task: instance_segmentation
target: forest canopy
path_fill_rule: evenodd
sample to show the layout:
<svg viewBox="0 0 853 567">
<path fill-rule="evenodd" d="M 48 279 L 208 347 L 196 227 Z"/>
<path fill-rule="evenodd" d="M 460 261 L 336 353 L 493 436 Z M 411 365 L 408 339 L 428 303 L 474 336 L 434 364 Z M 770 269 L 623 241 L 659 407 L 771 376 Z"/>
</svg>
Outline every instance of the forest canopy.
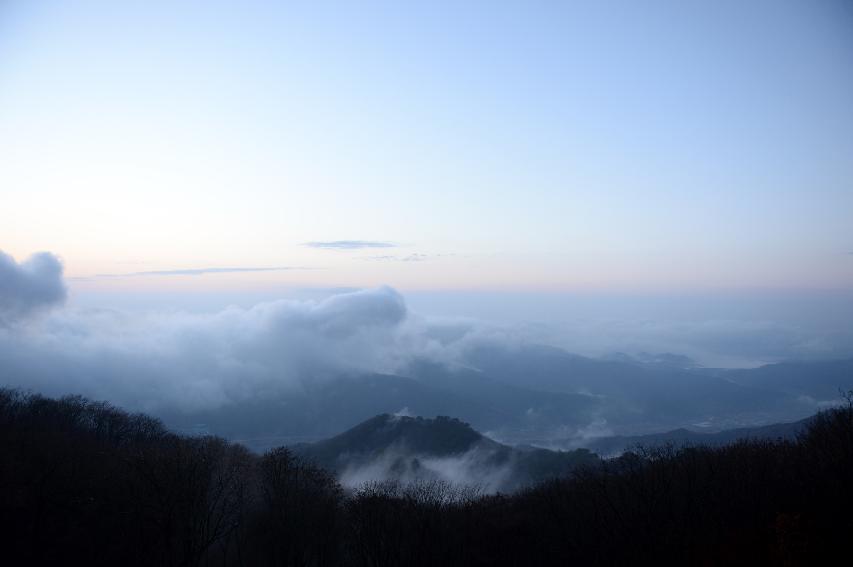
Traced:
<svg viewBox="0 0 853 567">
<path fill-rule="evenodd" d="M 746 440 L 723 447 L 669 447 L 633 451 L 512 494 L 487 495 L 443 482 L 370 483 L 346 492 L 332 474 L 282 447 L 260 455 L 217 437 L 188 437 L 171 433 L 158 420 L 79 397 L 56 399 L 4 389 L 0 393 L 0 518 L 5 555 L 11 564 L 164 565 L 496 565 L 619 564 L 638 561 L 662 564 L 810 564 L 841 555 L 853 530 L 853 488 L 853 399 L 848 395 L 846 405 L 819 413 L 795 441 Z"/>
</svg>

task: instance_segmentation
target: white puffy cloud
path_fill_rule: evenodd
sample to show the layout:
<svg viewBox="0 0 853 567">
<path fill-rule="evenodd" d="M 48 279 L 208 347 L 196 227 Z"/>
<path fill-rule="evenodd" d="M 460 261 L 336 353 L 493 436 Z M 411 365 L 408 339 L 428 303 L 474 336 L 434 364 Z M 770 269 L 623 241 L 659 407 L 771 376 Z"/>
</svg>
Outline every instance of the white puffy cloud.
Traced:
<svg viewBox="0 0 853 567">
<path fill-rule="evenodd" d="M 26 318 L 41 309 L 63 303 L 67 294 L 66 287 L 62 277 L 63 267 L 58 258 L 52 254 L 45 252 L 37 253 L 19 264 L 12 256 L 0 251 L 0 325 L 6 325 Z"/>
<path fill-rule="evenodd" d="M 406 338 L 407 309 L 401 295 L 388 287 L 335 295 L 323 301 L 273 301 L 246 309 L 231 307 L 217 313 L 204 315 L 184 313 L 129 315 L 113 311 L 62 311 L 21 329 L 0 329 L 0 382 L 52 394 L 77 393 L 110 400 L 128 407 L 150 409 L 165 406 L 209 408 L 250 398 L 279 393 L 288 388 L 299 388 L 302 381 L 359 372 L 391 371 L 401 363 L 402 344 L 412 345 Z"/>
</svg>

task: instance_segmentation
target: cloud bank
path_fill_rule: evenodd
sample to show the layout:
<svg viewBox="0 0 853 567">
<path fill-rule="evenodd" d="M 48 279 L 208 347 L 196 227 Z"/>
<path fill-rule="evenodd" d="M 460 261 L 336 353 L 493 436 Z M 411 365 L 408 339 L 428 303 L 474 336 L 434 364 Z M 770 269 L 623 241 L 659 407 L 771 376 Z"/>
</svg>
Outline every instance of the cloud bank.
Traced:
<svg viewBox="0 0 853 567">
<path fill-rule="evenodd" d="M 489 332 L 468 322 L 428 321 L 409 312 L 403 297 L 389 286 L 337 294 L 320 301 L 281 300 L 261 303 L 249 308 L 231 307 L 212 313 L 160 312 L 135 312 L 67 307 L 36 317 L 37 312 L 66 299 L 61 263 L 51 254 L 38 254 L 18 265 L 9 255 L 0 256 L 1 321 L 17 324 L 0 326 L 0 385 L 23 388 L 50 395 L 80 394 L 96 399 L 105 399 L 129 409 L 157 412 L 162 409 L 194 410 L 213 409 L 230 404 L 279 396 L 315 381 L 350 375 L 399 372 L 421 357 L 443 362 L 456 359 L 468 340 L 477 340 Z"/>
<path fill-rule="evenodd" d="M 13 257 L 0 251 L 0 327 L 28 317 L 40 310 L 63 303 L 66 299 L 67 291 L 62 277 L 63 267 L 59 259 L 50 253 L 44 252 L 34 254 L 21 263 L 17 263 Z"/>
<path fill-rule="evenodd" d="M 808 333 L 771 324 L 730 321 L 701 321 L 692 323 L 630 322 L 589 322 L 566 329 L 545 329 L 535 326 L 487 324 L 469 319 L 427 319 L 410 312 L 401 294 L 388 287 L 338 294 L 321 301 L 283 300 L 261 303 L 249 308 L 231 307 L 212 313 L 159 312 L 127 313 L 118 311 L 66 308 L 47 310 L 62 303 L 66 296 L 61 263 L 52 254 L 40 253 L 19 264 L 8 255 L 0 254 L 0 385 L 20 387 L 51 395 L 78 394 L 111 401 L 130 409 L 212 409 L 234 403 L 278 396 L 312 381 L 366 373 L 404 373 L 415 361 L 426 360 L 451 365 L 469 365 L 469 354 L 484 345 L 510 350 L 531 343 L 557 344 L 570 351 L 588 354 L 611 347 L 628 352 L 680 352 L 703 361 L 710 353 L 739 360 L 758 355 L 778 358 L 839 353 Z"/>
<path fill-rule="evenodd" d="M 129 409 L 153 412 L 209 410 L 248 401 L 278 398 L 325 380 L 371 373 L 401 373 L 416 360 L 426 359 L 442 363 L 454 363 L 472 345 L 491 340 L 506 344 L 514 340 L 513 333 L 461 320 L 427 320 L 410 312 L 401 294 L 389 287 L 336 294 L 321 301 L 282 300 L 260 303 L 249 308 L 229 307 L 214 313 L 160 312 L 134 312 L 66 307 L 43 316 L 20 320 L 26 323 L 0 329 L 0 385 L 21 388 L 54 396 L 77 393 L 94 399 L 104 399 Z M 56 271 L 34 268 L 53 257 L 46 257 L 23 271 L 37 273 L 36 281 L 29 281 L 28 298 L 57 281 Z M 42 293 L 42 303 L 55 298 Z M 10 281 L 4 278 L 3 285 L 10 288 Z"/>
<path fill-rule="evenodd" d="M 280 394 L 288 389 L 301 387 L 302 381 L 349 373 L 391 371 L 401 365 L 401 353 L 405 352 L 407 311 L 402 297 L 389 287 L 337 295 L 320 302 L 278 301 L 260 304 L 248 309 L 232 307 L 214 314 L 154 313 L 132 317 L 115 311 L 65 311 L 31 324 L 24 329 L 0 330 L 0 382 L 51 394 L 77 393 L 109 400 L 127 407 L 153 410 L 163 407 L 207 409 L 230 403 Z"/>
</svg>

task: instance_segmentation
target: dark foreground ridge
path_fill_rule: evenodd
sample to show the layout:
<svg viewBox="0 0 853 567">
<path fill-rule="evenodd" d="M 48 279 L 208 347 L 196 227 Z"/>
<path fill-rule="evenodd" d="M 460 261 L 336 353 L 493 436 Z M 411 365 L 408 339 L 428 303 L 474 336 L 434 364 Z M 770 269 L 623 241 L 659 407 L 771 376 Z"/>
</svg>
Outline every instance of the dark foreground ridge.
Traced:
<svg viewBox="0 0 853 567">
<path fill-rule="evenodd" d="M 845 406 L 816 415 L 795 440 L 750 439 L 722 447 L 660 448 L 576 468 L 571 473 L 510 495 L 485 495 L 433 480 L 406 485 L 392 482 L 368 484 L 353 492 L 344 491 L 330 473 L 283 448 L 257 456 L 241 446 L 213 437 L 183 437 L 167 431 L 157 420 L 77 397 L 56 400 L 0 389 L 0 527 L 5 565 L 150 565 L 187 566 L 245 565 L 378 566 L 443 565 L 816 565 L 848 562 L 853 518 L 853 397 Z M 452 431 L 463 431 L 449 419 Z"/>
</svg>

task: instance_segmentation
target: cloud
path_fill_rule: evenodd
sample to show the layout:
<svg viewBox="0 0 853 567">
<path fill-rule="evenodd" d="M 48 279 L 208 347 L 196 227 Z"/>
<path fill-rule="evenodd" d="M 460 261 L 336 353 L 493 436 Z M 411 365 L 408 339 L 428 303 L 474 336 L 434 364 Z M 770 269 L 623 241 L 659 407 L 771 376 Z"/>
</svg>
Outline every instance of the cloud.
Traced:
<svg viewBox="0 0 853 567">
<path fill-rule="evenodd" d="M 305 381 L 367 372 L 392 371 L 403 364 L 400 354 L 415 349 L 405 330 L 409 315 L 402 296 L 389 287 L 335 295 L 322 301 L 272 301 L 247 309 L 231 307 L 214 314 L 158 313 L 128 315 L 120 312 L 66 309 L 33 323 L 25 329 L 0 329 L 0 362 L 5 384 L 55 395 L 74 393 L 111 401 L 126 407 L 151 411 L 161 408 L 210 409 L 231 403 L 277 395 L 303 385 Z"/>
<path fill-rule="evenodd" d="M 321 249 L 344 250 L 383 248 L 392 248 L 398 245 L 388 242 L 376 241 L 354 240 L 338 240 L 336 241 L 317 241 L 304 243 L 304 246 Z"/>
<path fill-rule="evenodd" d="M 219 267 L 197 268 L 166 270 L 143 271 L 115 274 L 98 274 L 94 277 L 101 278 L 144 277 L 147 276 L 184 276 L 188 275 L 193 276 L 218 273 L 266 272 L 271 271 L 296 270 L 306 268 L 295 267 L 279 266 L 277 267 Z"/>
<path fill-rule="evenodd" d="M 380 255 L 363 257 L 359 259 L 371 261 L 389 261 L 412 262 L 416 262 L 428 260 L 431 256 L 420 253 L 415 253 L 404 256 L 390 255 Z"/>
<path fill-rule="evenodd" d="M 0 368 L 1 385 L 30 389 L 52 395 L 75 393 L 107 400 L 129 408 L 156 412 L 159 408 L 210 409 L 254 399 L 268 399 L 305 386 L 308 382 L 368 373 L 405 373 L 414 361 L 427 360 L 446 365 L 470 365 L 470 355 L 484 345 L 511 350 L 530 343 L 553 344 L 581 354 L 597 355 L 616 350 L 627 352 L 678 352 L 694 357 L 705 364 L 802 357 L 812 353 L 823 357 L 840 354 L 830 347 L 840 341 L 847 345 L 849 334 L 823 339 L 799 328 L 729 320 L 688 322 L 636 320 L 587 321 L 551 329 L 537 326 L 487 324 L 474 319 L 422 317 L 410 311 L 402 295 L 388 287 L 339 293 L 319 302 L 282 300 L 261 303 L 249 308 L 231 307 L 212 313 L 160 312 L 125 312 L 73 308 L 53 309 L 40 318 L 29 315 L 62 302 L 66 295 L 61 265 L 55 256 L 41 253 L 20 264 L 0 253 Z M 27 325 L 7 324 L 25 320 Z"/>
<path fill-rule="evenodd" d="M 322 300 L 282 300 L 260 303 L 249 308 L 231 307 L 212 313 L 163 312 L 135 312 L 67 307 L 27 320 L 27 325 L 0 325 L 0 378 L 3 386 L 20 387 L 51 395 L 80 394 L 96 399 L 104 399 L 131 409 L 148 411 L 213 409 L 231 404 L 283 395 L 310 383 L 350 375 L 399 372 L 421 356 L 439 361 L 455 359 L 469 333 L 457 323 L 429 322 L 409 312 L 403 297 L 389 286 L 372 289 L 339 293 Z M 20 265 L 6 255 L 0 256 L 0 314 L 4 322 L 22 318 L 39 309 L 62 302 L 66 295 L 61 263 L 51 254 L 38 254 Z"/>
<path fill-rule="evenodd" d="M 398 257 L 393 255 L 378 255 L 376 256 L 372 256 L 360 257 L 359 259 L 367 261 L 394 261 L 398 259 Z"/>
<path fill-rule="evenodd" d="M 428 320 L 410 312 L 402 296 L 389 286 L 333 295 L 323 300 L 282 300 L 260 303 L 249 308 L 232 306 L 214 313 L 162 312 L 128 312 L 67 307 L 31 321 L 25 326 L 0 328 L 0 385 L 23 388 L 53 396 L 76 394 L 109 401 L 129 409 L 149 412 L 211 410 L 248 401 L 278 399 L 322 381 L 372 373 L 403 373 L 416 360 L 426 359 L 450 365 L 462 357 L 468 346 L 491 340 L 505 341 L 507 337 L 477 324 L 460 320 Z"/>
<path fill-rule="evenodd" d="M 23 319 L 42 309 L 63 303 L 66 298 L 67 292 L 62 276 L 63 267 L 58 257 L 46 252 L 34 254 L 21 263 L 17 263 L 13 257 L 0 251 L 0 326 L 9 324 L 15 321 Z"/>
</svg>

